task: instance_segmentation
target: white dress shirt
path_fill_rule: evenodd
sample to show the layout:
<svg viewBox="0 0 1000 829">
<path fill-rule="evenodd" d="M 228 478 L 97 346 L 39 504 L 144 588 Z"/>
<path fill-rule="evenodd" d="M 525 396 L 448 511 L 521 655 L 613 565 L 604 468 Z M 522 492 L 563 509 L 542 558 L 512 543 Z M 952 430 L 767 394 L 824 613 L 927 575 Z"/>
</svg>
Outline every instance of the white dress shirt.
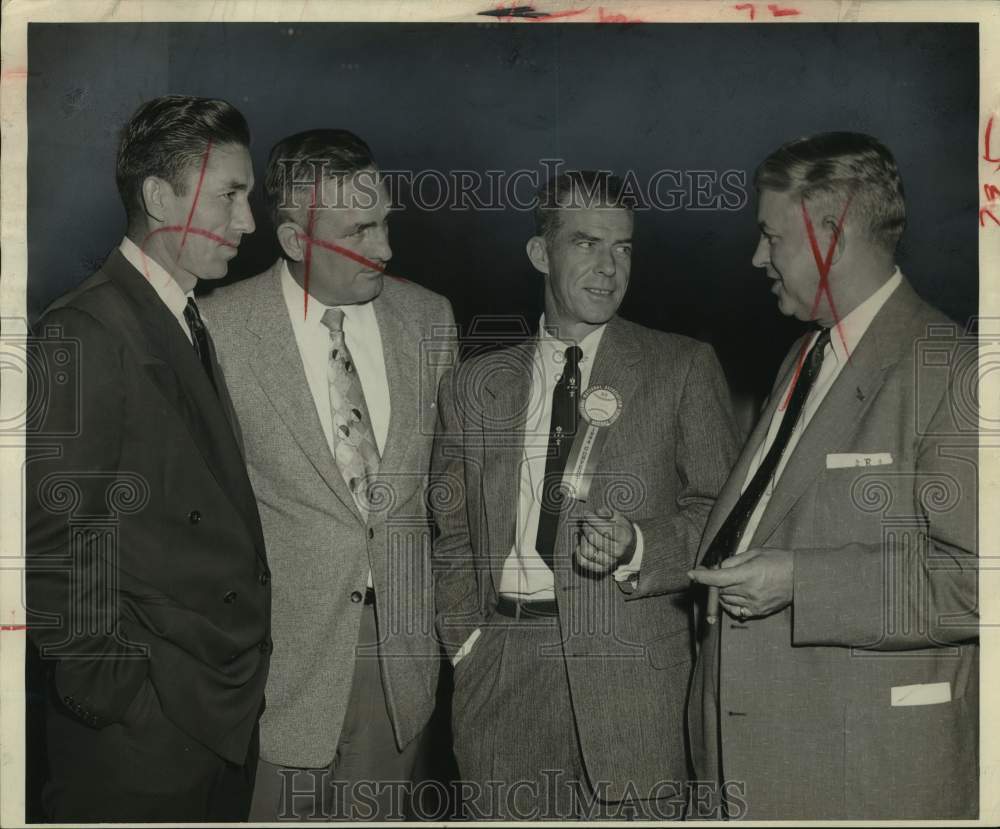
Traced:
<svg viewBox="0 0 1000 829">
<path fill-rule="evenodd" d="M 147 278 L 148 282 L 171 313 L 177 320 L 187 339 L 193 344 L 192 336 L 184 314 L 188 299 L 193 297 L 193 291 L 184 292 L 171 275 L 158 263 L 142 251 L 131 239 L 125 236 L 118 248 L 128 262 Z"/>
<path fill-rule="evenodd" d="M 565 368 L 565 349 L 574 344 L 554 337 L 547 331 L 544 314 L 539 322 L 539 334 L 533 356 L 531 381 L 519 478 L 519 491 L 515 541 L 503 567 L 499 589 L 502 595 L 521 600 L 554 600 L 554 574 L 535 549 L 541 506 L 541 497 L 550 433 L 553 391 Z M 582 352 L 579 363 L 581 391 L 588 388 L 594 361 L 606 328 L 605 324 L 586 335 L 578 345 Z M 632 523 L 636 537 L 636 548 L 630 563 L 617 567 L 613 574 L 615 580 L 624 581 L 640 571 L 643 549 L 643 538 L 638 526 Z M 451 660 L 454 666 L 470 652 L 481 634 L 478 627 L 467 639 Z"/>
<path fill-rule="evenodd" d="M 500 594 L 524 600 L 550 600 L 554 598 L 554 575 L 535 549 L 541 506 L 541 499 L 551 423 L 552 395 L 565 367 L 565 350 L 573 344 L 554 337 L 546 331 L 546 322 L 543 314 L 539 326 L 539 335 L 533 357 L 531 382 L 519 479 L 519 491 L 516 534 L 514 544 L 504 564 L 500 585 Z M 602 325 L 584 337 L 578 345 L 583 353 L 579 363 L 581 391 L 588 389 L 594 361 L 606 328 Z M 635 526 L 637 544 L 635 554 L 627 566 L 617 568 L 614 575 L 617 580 L 625 580 L 639 571 L 642 552 L 642 536 Z"/>
<path fill-rule="evenodd" d="M 372 302 L 338 306 L 325 306 L 310 295 L 307 302 L 302 287 L 293 279 L 284 260 L 281 266 L 281 286 L 310 391 L 330 452 L 334 455 L 333 428 L 327 374 L 330 350 L 330 329 L 320 322 L 326 310 L 331 307 L 339 308 L 344 314 L 343 329 L 345 341 L 362 386 L 375 440 L 380 453 L 384 452 L 390 417 L 390 398 L 381 337 Z M 367 578 L 368 588 L 373 586 L 370 569 Z"/>
<path fill-rule="evenodd" d="M 381 455 L 387 439 L 390 415 L 389 390 L 381 338 L 372 302 L 330 307 L 322 304 L 310 295 L 306 304 L 304 289 L 294 280 L 283 260 L 280 280 L 290 319 L 310 390 L 330 452 L 334 454 L 332 415 L 329 402 L 328 369 L 330 349 L 330 330 L 321 321 L 326 309 L 336 307 L 344 313 L 343 328 L 346 346 L 350 352 L 362 386 L 376 443 Z"/>
<path fill-rule="evenodd" d="M 778 481 L 803 432 L 847 362 L 878 312 L 903 279 L 897 267 L 888 281 L 830 330 L 830 342 L 825 349 L 823 362 L 773 476 L 750 517 L 736 553 L 742 553 L 748 548 Z M 774 441 L 785 413 L 784 407 L 779 404 L 773 415 L 765 440 L 759 447 L 749 467 L 741 492 L 746 489 Z M 795 372 L 782 394 L 782 401 L 787 400 L 796 377 Z M 818 336 L 818 331 L 809 342 L 810 349 Z"/>
</svg>

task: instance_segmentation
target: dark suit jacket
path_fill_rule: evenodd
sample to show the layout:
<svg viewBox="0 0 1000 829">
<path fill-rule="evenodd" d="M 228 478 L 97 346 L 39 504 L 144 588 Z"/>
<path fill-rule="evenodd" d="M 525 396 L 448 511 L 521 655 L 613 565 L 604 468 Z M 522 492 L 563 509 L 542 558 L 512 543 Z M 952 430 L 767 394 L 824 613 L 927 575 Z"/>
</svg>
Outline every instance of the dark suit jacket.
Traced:
<svg viewBox="0 0 1000 829">
<path fill-rule="evenodd" d="M 689 710 L 693 760 L 699 779 L 716 780 L 720 757 L 736 813 L 752 819 L 887 819 L 974 818 L 978 812 L 977 445 L 975 399 L 967 393 L 976 375 L 973 349 L 963 348 L 953 323 L 922 301 L 904 280 L 880 310 L 794 447 L 750 544 L 794 551 L 794 600 L 784 611 L 742 624 L 724 614 L 705 641 L 696 665 Z M 707 523 L 702 553 L 737 500 L 749 466 L 791 377 L 802 340 L 790 350 L 763 413 Z M 890 465 L 836 467 L 829 456 L 891 454 Z M 911 687 L 910 702 L 933 700 L 926 692 L 947 687 L 947 697 L 933 704 L 893 705 L 893 690 Z"/>
<path fill-rule="evenodd" d="M 685 584 L 707 516 L 735 456 L 737 442 L 726 383 L 711 347 L 687 338 L 647 329 L 617 317 L 607 324 L 589 380 L 590 386 L 608 384 L 622 395 L 624 411 L 610 430 L 585 508 L 616 507 L 640 526 L 645 540 L 638 590 L 631 593 L 610 574 L 595 579 L 573 565 L 573 516 L 581 507 L 561 519 L 555 553 L 555 589 L 573 707 L 588 778 L 607 783 L 609 799 L 620 799 L 630 786 L 645 798 L 661 780 L 682 784 L 687 778 L 683 715 L 692 657 L 688 607 L 682 596 L 645 597 L 644 579 Z M 535 341 L 470 359 L 442 381 L 432 474 L 432 498 L 440 533 L 434 547 L 438 628 L 451 656 L 475 628 L 491 625 L 503 567 L 515 539 L 525 421 Z M 463 680 L 476 671 L 477 645 L 462 659 L 456 672 L 456 700 L 463 694 Z M 514 727 L 530 728 L 531 705 L 525 705 L 525 722 Z"/>
<path fill-rule="evenodd" d="M 35 327 L 32 347 L 47 371 L 36 371 L 29 389 L 37 403 L 30 416 L 26 478 L 29 633 L 45 661 L 55 660 L 54 682 L 60 703 L 84 724 L 97 728 L 121 720 L 144 682 L 152 682 L 165 715 L 177 726 L 228 760 L 243 763 L 261 707 L 269 657 L 270 579 L 255 502 L 227 412 L 228 399 L 217 397 L 192 347 L 177 322 L 142 275 L 116 250 L 94 276 L 50 307 Z"/>
</svg>

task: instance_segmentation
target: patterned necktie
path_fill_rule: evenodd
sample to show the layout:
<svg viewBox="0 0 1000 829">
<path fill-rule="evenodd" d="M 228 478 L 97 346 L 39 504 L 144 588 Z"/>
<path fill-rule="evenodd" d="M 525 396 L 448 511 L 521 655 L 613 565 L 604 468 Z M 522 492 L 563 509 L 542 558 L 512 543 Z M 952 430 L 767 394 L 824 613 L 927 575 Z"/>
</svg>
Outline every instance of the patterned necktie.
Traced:
<svg viewBox="0 0 1000 829">
<path fill-rule="evenodd" d="M 338 309 L 326 309 L 321 321 L 330 331 L 331 348 L 327 372 L 329 396 L 332 419 L 334 454 L 335 461 L 362 515 L 367 516 L 369 509 L 368 489 L 379 469 L 380 457 L 360 379 L 344 338 L 343 328 L 344 312 Z"/>
<path fill-rule="evenodd" d="M 564 370 L 552 393 L 552 410 L 547 454 L 542 491 L 542 499 L 535 545 L 535 550 L 549 568 L 553 570 L 554 552 L 559 516 L 564 500 L 561 484 L 567 458 L 576 432 L 578 396 L 580 381 L 579 362 L 583 351 L 575 345 L 565 349 L 565 363 Z"/>
<path fill-rule="evenodd" d="M 191 334 L 193 346 L 214 389 L 218 394 L 218 389 L 212 363 L 211 351 L 207 329 L 203 322 L 195 301 L 189 297 L 183 313 Z"/>
<path fill-rule="evenodd" d="M 822 365 L 825 349 L 830 340 L 830 330 L 824 327 L 804 360 L 775 439 L 758 469 L 712 541 L 702 562 L 702 566 L 713 567 L 736 552 L 748 522 L 766 488 L 771 480 L 803 409 L 805 401 Z"/>
</svg>

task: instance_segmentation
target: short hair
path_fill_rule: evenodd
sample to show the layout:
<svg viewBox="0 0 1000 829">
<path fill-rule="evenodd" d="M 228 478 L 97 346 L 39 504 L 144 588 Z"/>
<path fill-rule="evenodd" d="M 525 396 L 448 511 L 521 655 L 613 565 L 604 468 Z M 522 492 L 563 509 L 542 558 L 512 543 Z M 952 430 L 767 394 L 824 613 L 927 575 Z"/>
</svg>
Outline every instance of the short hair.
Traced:
<svg viewBox="0 0 1000 829">
<path fill-rule="evenodd" d="M 264 186 L 268 210 L 274 226 L 278 227 L 287 215 L 299 205 L 295 191 L 308 189 L 323 179 L 343 178 L 376 166 L 372 153 L 366 142 L 348 130 L 338 129 L 315 129 L 298 133 L 280 140 L 271 150 L 267 164 Z"/>
<path fill-rule="evenodd" d="M 122 130 L 116 165 L 116 183 L 130 224 L 144 214 L 142 184 L 147 177 L 156 176 L 166 180 L 178 195 L 185 195 L 185 178 L 190 168 L 201 161 L 209 145 L 219 146 L 235 144 L 250 148 L 250 131 L 244 116 L 233 106 L 224 100 L 175 95 L 154 98 L 140 106 Z"/>
<path fill-rule="evenodd" d="M 894 252 L 905 227 L 905 206 L 903 184 L 895 161 L 890 151 L 876 139 L 868 135 L 849 132 L 830 132 L 797 139 L 785 144 L 766 158 L 755 171 L 754 180 L 755 189 L 788 193 L 807 202 L 822 199 L 832 201 L 839 216 L 849 196 L 851 201 L 850 211 L 867 225 L 871 239 L 890 253 Z"/>
<path fill-rule="evenodd" d="M 548 181 L 537 193 L 534 211 L 535 231 L 536 235 L 545 237 L 548 242 L 553 241 L 561 225 L 560 210 L 566 208 L 611 207 L 634 211 L 635 201 L 624 189 L 622 179 L 608 171 L 574 170 L 561 173 Z"/>
</svg>

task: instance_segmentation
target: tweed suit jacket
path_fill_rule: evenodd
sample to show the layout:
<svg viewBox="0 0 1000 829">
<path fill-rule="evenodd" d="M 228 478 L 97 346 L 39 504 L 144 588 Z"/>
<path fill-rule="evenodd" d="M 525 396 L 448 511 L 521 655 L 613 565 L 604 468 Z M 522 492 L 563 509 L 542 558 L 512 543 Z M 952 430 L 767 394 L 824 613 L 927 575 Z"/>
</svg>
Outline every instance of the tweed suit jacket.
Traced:
<svg viewBox="0 0 1000 829">
<path fill-rule="evenodd" d="M 716 781 L 720 760 L 732 814 L 753 819 L 915 819 L 974 818 L 978 809 L 977 452 L 974 401 L 962 400 L 953 369 L 976 364 L 950 321 L 919 298 L 904 279 L 878 313 L 809 423 L 789 458 L 750 545 L 794 550 L 794 596 L 792 605 L 768 617 L 741 623 L 724 614 L 706 638 L 697 661 L 688 710 L 693 758 L 697 778 Z M 803 343 L 799 340 L 788 353 L 762 415 L 708 521 L 701 555 L 737 500 L 751 462 L 790 379 Z M 839 465 L 834 460 L 852 455 L 892 461 L 879 466 Z"/>
<path fill-rule="evenodd" d="M 424 497 L 435 418 L 435 398 L 439 376 L 453 356 L 453 318 L 448 300 L 414 284 L 386 277 L 382 292 L 373 302 L 385 355 L 391 414 L 374 495 L 378 501 L 365 520 L 358 511 L 328 447 L 308 384 L 280 285 L 281 261 L 266 272 L 215 293 L 202 303 L 231 392 L 244 437 L 249 474 L 255 492 L 273 572 L 273 662 L 267 688 L 268 709 L 261 721 L 261 755 L 267 761 L 285 766 L 320 767 L 330 764 L 338 743 L 351 688 L 367 572 L 371 567 L 381 642 L 371 657 L 380 660 L 391 720 L 399 747 L 405 746 L 425 725 L 434 706 L 440 651 L 433 633 L 432 585 L 430 578 L 430 525 Z"/>
<path fill-rule="evenodd" d="M 622 414 L 610 429 L 585 505 L 577 503 L 560 518 L 554 561 L 555 593 L 575 719 L 588 778 L 611 799 L 621 799 L 629 788 L 647 798 L 660 782 L 659 797 L 686 781 L 683 711 L 692 657 L 688 604 L 681 596 L 646 597 L 642 584 L 647 573 L 678 583 L 693 563 L 704 523 L 735 456 L 736 438 L 727 386 L 711 347 L 687 338 L 654 331 L 616 317 L 608 323 L 595 359 L 589 385 L 611 385 L 622 396 Z M 502 617 L 494 617 L 503 565 L 514 544 L 526 413 L 535 341 L 464 361 L 442 384 L 439 433 L 435 443 L 432 486 L 440 489 L 432 503 L 440 532 L 434 550 L 438 628 L 447 650 L 453 655 L 474 629 L 482 628 L 484 638 Z M 607 505 L 619 509 L 642 529 L 645 550 L 637 589 L 617 583 L 610 574 L 593 578 L 573 564 L 575 517 L 584 508 L 595 510 Z M 456 706 L 481 651 L 478 643 L 456 668 Z M 531 729 L 532 701 L 525 700 L 525 720 L 510 727 Z"/>
</svg>

